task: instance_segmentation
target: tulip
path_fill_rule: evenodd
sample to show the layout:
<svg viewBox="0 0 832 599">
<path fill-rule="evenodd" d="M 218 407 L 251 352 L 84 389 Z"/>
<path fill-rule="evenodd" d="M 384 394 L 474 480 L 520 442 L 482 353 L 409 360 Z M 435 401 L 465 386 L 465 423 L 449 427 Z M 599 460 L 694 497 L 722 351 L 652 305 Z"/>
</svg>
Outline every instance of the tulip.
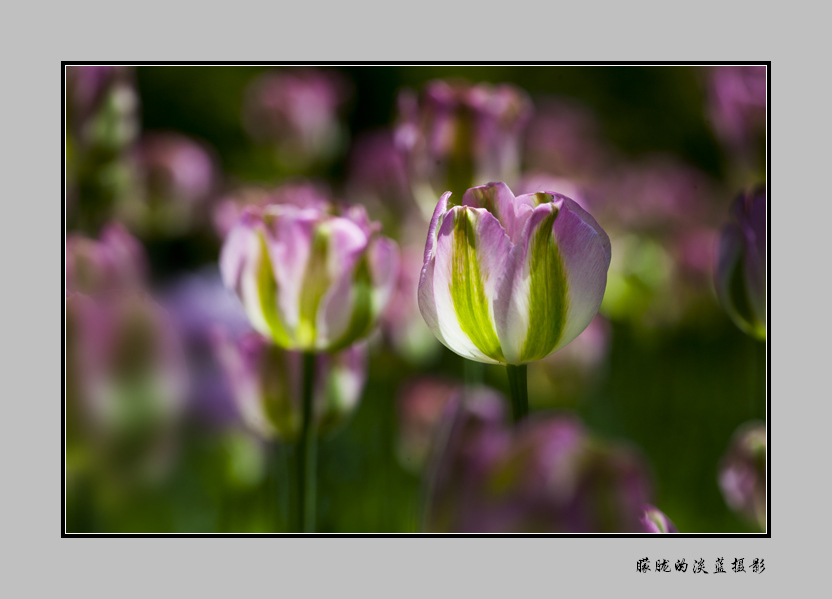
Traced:
<svg viewBox="0 0 832 599">
<path fill-rule="evenodd" d="M 663 534 L 679 532 L 671 520 L 662 512 L 652 505 L 648 504 L 644 506 L 644 512 L 640 520 L 642 527 L 642 532 Z"/>
<path fill-rule="evenodd" d="M 492 183 L 467 190 L 459 206 L 448 207 L 449 192 L 443 195 L 436 207 L 429 228 L 418 291 L 419 307 L 428 326 L 440 341 L 459 355 L 478 362 L 509 365 L 513 401 L 528 402 L 516 396 L 525 394 L 525 368 L 514 368 L 543 358 L 569 343 L 585 329 L 597 312 L 603 297 L 611 254 L 609 238 L 595 220 L 574 201 L 557 193 L 543 192 L 515 197 L 504 183 Z M 515 411 L 516 419 L 524 415 Z"/>
<path fill-rule="evenodd" d="M 464 190 L 481 181 L 498 180 L 512 180 L 518 175 L 520 159 L 520 137 L 532 113 L 532 103 L 524 91 L 507 84 L 492 86 L 485 84 L 470 85 L 465 83 L 436 80 L 427 84 L 418 97 L 408 90 L 400 94 L 396 144 L 405 157 L 414 187 L 414 194 L 427 215 L 439 195 L 446 190 L 461 194 Z"/>
<path fill-rule="evenodd" d="M 249 206 L 226 238 L 220 258 L 220 268 L 225 285 L 236 290 L 253 328 L 282 348 L 303 352 L 301 385 L 302 409 L 298 457 L 299 527 L 307 532 L 314 529 L 315 425 L 313 411 L 315 353 L 340 351 L 368 335 L 376 324 L 394 289 L 398 273 L 398 253 L 395 243 L 379 234 L 379 226 L 370 222 L 363 207 L 344 207 L 339 215 L 314 207 L 300 207 L 288 204 L 274 204 L 261 208 Z"/>
<path fill-rule="evenodd" d="M 767 441 L 765 424 L 757 422 L 742 425 L 734 434 L 731 440 L 729 450 L 720 462 L 719 473 L 719 485 L 725 500 L 730 508 L 758 526 L 765 532 L 767 515 L 766 510 L 766 453 Z"/>
<path fill-rule="evenodd" d="M 733 321 L 741 330 L 758 339 L 766 340 L 766 194 L 764 188 L 760 187 L 753 191 L 741 194 L 735 201 L 732 208 L 733 222 L 725 226 L 721 236 L 715 273 L 715 285 L 719 299 Z"/>
<path fill-rule="evenodd" d="M 181 134 L 170 132 L 153 132 L 145 135 L 140 139 L 134 152 L 134 158 L 143 187 L 144 196 L 126 204 L 121 208 L 125 218 L 146 230 L 169 235 L 180 234 L 193 225 L 200 216 L 215 186 L 217 169 L 212 150 L 204 144 Z"/>
<path fill-rule="evenodd" d="M 77 234 L 68 235 L 66 242 L 66 291 L 91 295 L 129 289 L 138 289 L 146 281 L 147 261 L 142 244 L 131 235 L 124 227 L 117 223 L 111 223 L 104 228 L 99 236 L 99 241 Z"/>
<path fill-rule="evenodd" d="M 429 494 L 427 525 L 430 531 L 491 533 L 532 532 L 590 533 L 641 532 L 645 503 L 649 498 L 649 479 L 646 468 L 639 456 L 628 448 L 599 441 L 588 434 L 577 420 L 565 417 L 534 418 L 513 429 L 504 428 L 499 395 L 475 389 L 464 401 L 452 400 L 441 427 L 445 435 L 436 435 L 432 484 Z"/>
<path fill-rule="evenodd" d="M 225 284 L 236 291 L 254 328 L 283 348 L 306 352 L 340 350 L 368 335 L 386 306 L 395 285 L 398 272 L 398 255 L 395 242 L 381 235 L 361 207 L 347 208 L 340 217 L 315 208 L 300 208 L 290 205 L 271 205 L 261 209 L 249 208 L 229 234 L 222 249 L 220 267 Z"/>
<path fill-rule="evenodd" d="M 214 340 L 215 351 L 230 384 L 235 402 L 244 423 L 254 432 L 265 439 L 280 439 L 292 443 L 297 441 L 301 432 L 302 401 L 301 392 L 301 369 L 302 357 L 300 353 L 282 349 L 254 331 L 234 342 L 223 333 L 217 330 Z M 319 434 L 325 434 L 338 429 L 354 411 L 358 404 L 366 379 L 366 350 L 364 344 L 356 344 L 336 354 L 319 354 L 315 357 L 313 399 L 313 412 Z"/>
<path fill-rule="evenodd" d="M 302 170 L 316 162 L 324 162 L 334 157 L 346 136 L 346 131 L 339 119 L 339 113 L 352 94 L 352 84 L 337 71 L 292 68 L 267 72 L 258 77 L 245 92 L 243 120 L 246 129 L 253 138 L 272 144 L 281 163 L 293 170 L 298 169 Z"/>
</svg>

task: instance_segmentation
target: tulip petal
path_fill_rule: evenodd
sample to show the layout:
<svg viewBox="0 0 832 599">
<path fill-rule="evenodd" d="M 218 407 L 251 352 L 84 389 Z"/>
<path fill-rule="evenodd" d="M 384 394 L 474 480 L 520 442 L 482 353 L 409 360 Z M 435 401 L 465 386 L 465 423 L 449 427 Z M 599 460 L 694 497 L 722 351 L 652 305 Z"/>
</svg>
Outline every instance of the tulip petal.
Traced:
<svg viewBox="0 0 832 599">
<path fill-rule="evenodd" d="M 504 279 L 497 310 L 505 310 L 505 326 L 498 330 L 507 362 L 511 364 L 520 364 L 540 359 L 551 353 L 561 337 L 565 324 L 569 298 L 565 266 L 554 236 L 554 224 L 559 214 L 558 208 L 550 202 L 535 209 L 526 224 L 522 241 L 513 248 L 510 259 L 512 264 L 511 278 Z"/>
<path fill-rule="evenodd" d="M 330 348 L 332 342 L 342 336 L 356 312 L 356 307 L 368 302 L 372 289 L 368 268 L 362 265 L 366 260 L 367 237 L 358 225 L 345 218 L 332 218 L 317 226 L 310 257 L 307 267 L 300 302 L 301 321 L 298 333 L 298 342 L 302 348 Z M 362 274 L 362 269 L 367 270 L 366 274 Z"/>
<path fill-rule="evenodd" d="M 515 199 L 514 195 L 505 183 L 498 182 L 471 188 L 464 194 L 462 204 L 466 206 L 484 209 L 496 217 L 510 237 L 512 243 L 517 243 L 522 230 L 515 230 Z"/>
<path fill-rule="evenodd" d="M 537 204 L 526 221 L 522 241 L 513 248 L 511 258 L 511 275 L 503 281 L 496 310 L 505 314 L 504 325 L 498 331 L 507 362 L 515 364 L 525 363 L 541 359 L 573 340 L 586 328 L 599 308 L 606 284 L 606 274 L 610 258 L 609 239 L 595 221 L 572 200 L 556 194 L 530 194 L 522 199 Z"/>
<path fill-rule="evenodd" d="M 437 239 L 434 269 L 426 273 L 431 279 L 420 286 L 420 307 L 428 324 L 444 344 L 464 357 L 487 363 L 500 363 L 505 361 L 495 327 L 494 300 L 506 267 L 511 246 L 511 242 L 497 219 L 486 210 L 466 207 L 454 207 L 445 218 Z M 433 322 L 426 314 L 425 303 L 433 306 Z M 424 298 L 432 293 L 432 303 Z M 426 289 L 426 283 L 432 283 L 432 289 Z"/>
<path fill-rule="evenodd" d="M 277 308 L 278 284 L 273 275 L 274 271 L 266 240 L 266 232 L 259 218 L 253 214 L 247 214 L 231 231 L 224 246 L 220 261 L 220 266 L 224 283 L 237 291 L 253 327 L 260 333 L 273 339 L 278 343 L 286 343 L 289 339 Z"/>
<path fill-rule="evenodd" d="M 585 330 L 599 309 L 605 292 L 608 268 L 611 260 L 611 246 L 609 238 L 593 217 L 572 200 L 564 197 L 560 215 L 555 224 L 554 230 L 556 241 L 565 264 L 570 298 L 566 324 L 560 343 L 551 351 L 559 349 L 569 343 Z"/>
<path fill-rule="evenodd" d="M 754 309 L 748 292 L 747 281 L 747 271 L 744 267 L 743 254 L 745 250 L 742 231 L 738 225 L 732 223 L 726 226 L 721 235 L 716 272 L 716 289 L 722 304 L 732 319 L 739 328 L 748 334 L 765 337 L 765 325 L 756 318 Z"/>
<path fill-rule="evenodd" d="M 447 211 L 447 205 L 448 201 L 451 196 L 451 192 L 445 192 L 441 197 L 434 210 L 429 226 L 423 262 L 423 272 L 422 276 L 424 276 L 424 270 L 429 261 L 434 256 L 438 234 L 445 215 Z"/>
</svg>

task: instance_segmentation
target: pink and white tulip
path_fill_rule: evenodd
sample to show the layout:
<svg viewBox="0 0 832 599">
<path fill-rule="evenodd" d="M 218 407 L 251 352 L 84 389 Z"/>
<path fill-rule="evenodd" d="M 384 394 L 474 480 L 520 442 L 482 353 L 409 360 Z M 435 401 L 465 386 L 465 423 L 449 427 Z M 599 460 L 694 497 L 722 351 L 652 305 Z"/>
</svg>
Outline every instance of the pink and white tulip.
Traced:
<svg viewBox="0 0 832 599">
<path fill-rule="evenodd" d="M 363 208 L 355 206 L 344 209 L 340 216 L 318 208 L 287 205 L 270 205 L 261 209 L 249 207 L 226 238 L 220 259 L 220 267 L 225 285 L 236 291 L 254 328 L 283 348 L 301 351 L 338 351 L 367 336 L 376 324 L 394 289 L 398 273 L 399 259 L 396 243 L 379 233 L 379 225 L 370 222 Z"/>
<path fill-rule="evenodd" d="M 418 292 L 420 310 L 428 326 L 442 343 L 463 357 L 481 362 L 520 365 L 542 359 L 570 342 L 586 328 L 599 309 L 604 293 L 611 254 L 609 238 L 593 217 L 572 199 L 553 192 L 544 192 L 515 196 L 504 183 L 490 183 L 467 190 L 460 205 L 449 207 L 450 192 L 444 194 L 436 207 L 430 224 Z"/>
</svg>

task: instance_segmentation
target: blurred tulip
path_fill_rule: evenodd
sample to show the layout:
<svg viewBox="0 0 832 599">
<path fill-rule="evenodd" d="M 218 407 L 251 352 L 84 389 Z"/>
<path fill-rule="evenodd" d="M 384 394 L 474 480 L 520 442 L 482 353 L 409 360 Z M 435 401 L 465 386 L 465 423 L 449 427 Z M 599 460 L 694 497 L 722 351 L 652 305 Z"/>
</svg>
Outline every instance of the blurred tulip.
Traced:
<svg viewBox="0 0 832 599">
<path fill-rule="evenodd" d="M 419 306 L 426 323 L 441 342 L 459 355 L 479 362 L 518 365 L 541 359 L 569 343 L 585 329 L 597 312 L 603 297 L 611 254 L 609 238 L 594 219 L 573 200 L 551 191 L 515 197 L 504 183 L 492 183 L 467 190 L 460 205 L 448 208 L 449 193 L 443 195 L 435 210 L 429 229 L 419 287 Z"/>
<path fill-rule="evenodd" d="M 767 68 L 762 65 L 723 65 L 710 69 L 708 87 L 709 100 L 708 113 L 715 132 L 733 151 L 746 154 L 753 150 L 754 135 L 764 133 L 766 121 L 767 87 Z"/>
<path fill-rule="evenodd" d="M 418 472 L 426 462 L 442 414 L 448 402 L 460 390 L 459 386 L 442 379 L 431 377 L 424 377 L 408 383 L 400 392 L 398 399 L 399 433 L 397 447 L 397 455 L 401 464 L 409 470 Z"/>
<path fill-rule="evenodd" d="M 720 301 L 736 325 L 747 334 L 764 341 L 766 337 L 766 257 L 767 237 L 766 192 L 762 186 L 752 191 L 740 194 L 732 206 L 733 222 L 725 226 L 721 236 L 715 273 L 715 285 Z"/>
<path fill-rule="evenodd" d="M 222 198 L 216 205 L 213 212 L 213 219 L 214 227 L 221 239 L 225 238 L 240 218 L 246 206 L 256 206 L 262 208 L 272 204 L 286 204 L 302 208 L 311 208 L 323 210 L 327 210 L 329 206 L 329 193 L 326 185 L 315 181 L 297 180 L 285 183 L 274 189 L 268 189 L 256 187 L 246 187 L 233 191 Z"/>
<path fill-rule="evenodd" d="M 340 217 L 320 210 L 281 204 L 260 209 L 249 207 L 225 240 L 220 259 L 220 266 L 225 284 L 236 291 L 255 330 L 268 337 L 281 347 L 301 351 L 338 351 L 368 335 L 376 324 L 393 291 L 398 273 L 399 259 L 396 244 L 378 233 L 379 227 L 369 221 L 364 210 L 357 206 L 345 208 Z"/>
<path fill-rule="evenodd" d="M 122 206 L 124 217 L 145 230 L 168 235 L 179 234 L 193 226 L 200 217 L 207 201 L 215 186 L 217 166 L 212 152 L 207 146 L 184 135 L 172 132 L 156 132 L 143 135 L 134 151 L 134 158 L 143 188 L 143 196 L 133 198 Z"/>
<path fill-rule="evenodd" d="M 446 402 L 439 422 L 434 426 L 427 476 L 427 507 L 425 525 L 428 532 L 481 532 L 482 523 L 499 519 L 500 513 L 482 502 L 482 484 L 492 465 L 506 449 L 511 439 L 509 432 L 502 426 L 505 419 L 504 400 L 501 395 L 486 387 L 474 387 L 459 391 Z"/>
<path fill-rule="evenodd" d="M 147 261 L 143 246 L 119 223 L 110 223 L 102 231 L 97 241 L 78 234 L 70 234 L 66 240 L 66 289 L 67 293 L 76 292 L 91 295 L 140 288 L 146 279 Z"/>
<path fill-rule="evenodd" d="M 496 533 L 517 532 L 605 533 L 642 531 L 643 506 L 649 496 L 649 478 L 640 458 L 629 449 L 601 443 L 588 435 L 576 420 L 564 417 L 531 418 L 512 431 L 504 428 L 496 409 L 503 404 L 497 396 L 483 402 L 478 393 L 463 403 L 452 404 L 445 441 L 438 439 L 439 449 L 434 459 L 435 481 L 429 500 L 428 527 L 430 531 Z"/>
<path fill-rule="evenodd" d="M 766 530 L 767 513 L 766 484 L 767 477 L 766 462 L 766 451 L 767 441 L 765 424 L 760 422 L 745 423 L 734 433 L 728 451 L 721 461 L 719 471 L 719 485 L 726 502 L 730 508 L 758 525 L 762 531 Z"/>
<path fill-rule="evenodd" d="M 662 534 L 675 533 L 679 532 L 671 520 L 661 511 L 651 505 L 645 505 L 643 515 L 640 521 L 642 528 L 641 532 Z"/>
<path fill-rule="evenodd" d="M 231 386 L 238 410 L 243 420 L 252 431 L 267 439 L 277 438 L 289 442 L 296 442 L 300 435 L 302 421 L 301 373 L 302 355 L 298 352 L 288 351 L 272 344 L 269 340 L 254 332 L 245 335 L 236 342 L 230 340 L 218 330 L 215 337 L 215 351 Z M 321 435 L 333 431 L 347 419 L 358 405 L 366 379 L 366 348 L 359 343 L 337 354 L 320 353 L 316 356 L 313 395 L 313 411 L 317 429 Z"/>
<path fill-rule="evenodd" d="M 166 451 L 171 430 L 182 411 L 187 385 L 187 374 L 179 340 L 167 314 L 151 299 L 141 294 L 129 293 L 93 299 L 79 294 L 67 296 L 67 411 L 75 413 L 67 418 L 77 424 L 79 436 L 105 449 L 98 456 L 112 467 L 125 469 L 125 474 L 135 473 L 147 466 L 146 460 L 162 448 Z"/>
<path fill-rule="evenodd" d="M 114 217 L 115 209 L 128 198 L 135 185 L 134 167 L 129 159 L 129 150 L 139 132 L 139 100 L 134 85 L 132 68 L 112 65 L 81 65 L 66 67 L 66 152 L 68 224 L 70 228 L 95 233 L 107 221 Z"/>
<path fill-rule="evenodd" d="M 66 91 L 67 123 L 81 147 L 93 146 L 99 151 L 114 151 L 124 147 L 134 140 L 138 132 L 138 97 L 135 92 L 132 80 L 132 68 L 116 65 L 75 65 L 66 67 Z"/>
<path fill-rule="evenodd" d="M 418 97 L 408 90 L 400 94 L 398 123 L 395 136 L 397 145 L 406 157 L 410 176 L 415 186 L 415 192 L 427 215 L 441 193 L 448 190 L 458 194 L 478 183 L 493 180 L 514 180 L 518 175 L 520 164 L 520 136 L 531 115 L 533 105 L 525 92 L 509 84 L 490 86 L 486 84 L 470 85 L 465 83 L 437 80 L 428 83 Z"/>
<path fill-rule="evenodd" d="M 349 81 L 336 71 L 305 68 L 288 68 L 265 72 L 252 83 L 245 92 L 243 119 L 246 129 L 254 139 L 274 145 L 280 162 L 292 169 L 303 169 L 317 162 L 326 162 L 336 155 L 346 136 L 346 130 L 339 120 L 338 112 L 352 95 L 352 87 Z"/>
</svg>

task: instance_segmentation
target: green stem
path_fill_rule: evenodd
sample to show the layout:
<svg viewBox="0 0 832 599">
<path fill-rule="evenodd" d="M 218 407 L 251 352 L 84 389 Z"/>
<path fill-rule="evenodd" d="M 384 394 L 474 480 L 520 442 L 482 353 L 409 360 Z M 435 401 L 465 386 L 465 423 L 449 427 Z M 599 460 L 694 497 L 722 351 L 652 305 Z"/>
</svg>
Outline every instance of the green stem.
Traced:
<svg viewBox="0 0 832 599">
<path fill-rule="evenodd" d="M 308 352 L 303 354 L 302 413 L 302 427 L 297 449 L 298 466 L 297 470 L 298 504 L 298 531 L 303 532 L 314 532 L 315 526 L 316 462 L 316 436 L 313 409 L 313 392 L 315 361 L 315 353 Z"/>
<path fill-rule="evenodd" d="M 517 423 L 527 416 L 528 412 L 527 373 L 527 365 L 519 365 L 519 366 L 508 364 L 507 367 L 511 396 L 513 423 Z"/>
</svg>

